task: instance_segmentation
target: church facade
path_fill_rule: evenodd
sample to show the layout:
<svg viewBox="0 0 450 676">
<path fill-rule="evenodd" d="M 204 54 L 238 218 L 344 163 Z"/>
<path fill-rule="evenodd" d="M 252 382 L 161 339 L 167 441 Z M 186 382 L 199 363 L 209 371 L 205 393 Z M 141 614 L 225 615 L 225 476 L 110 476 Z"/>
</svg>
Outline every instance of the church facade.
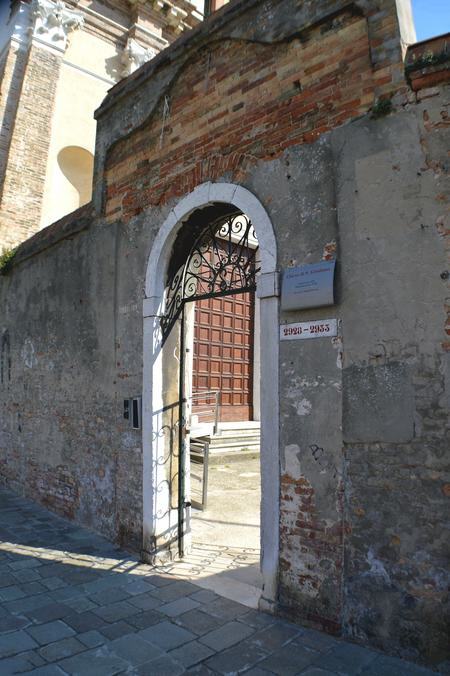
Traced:
<svg viewBox="0 0 450 676">
<path fill-rule="evenodd" d="M 95 3 L 71 0 L 12 0 L 1 4 L 0 13 L 0 181 L 2 188 L 0 207 L 0 249 L 15 246 L 36 232 L 91 200 L 96 126 L 93 114 L 113 85 L 152 58 L 183 33 L 203 20 L 204 0 L 171 2 L 129 2 L 125 0 Z"/>
<path fill-rule="evenodd" d="M 447 660 L 447 582 L 444 534 L 449 495 L 448 460 L 449 345 L 448 302 L 448 36 L 415 46 L 408 3 L 391 0 L 327 0 L 318 4 L 286 0 L 234 0 L 114 86 L 96 112 L 97 125 L 92 201 L 22 243 L 0 278 L 1 384 L 0 471 L 4 484 L 138 551 L 147 562 L 178 556 L 189 544 L 189 497 L 183 478 L 187 439 L 185 399 L 190 360 L 184 358 L 194 302 L 231 297 L 236 291 L 257 292 L 259 318 L 261 458 L 261 532 L 262 608 L 413 660 L 439 666 Z M 304 299 L 314 287 L 298 283 L 288 295 L 291 276 L 329 272 L 325 300 Z M 220 275 L 210 275 L 205 254 L 212 241 L 222 265 Z M 124 401 L 142 401 L 142 416 L 135 426 L 124 414 Z"/>
</svg>

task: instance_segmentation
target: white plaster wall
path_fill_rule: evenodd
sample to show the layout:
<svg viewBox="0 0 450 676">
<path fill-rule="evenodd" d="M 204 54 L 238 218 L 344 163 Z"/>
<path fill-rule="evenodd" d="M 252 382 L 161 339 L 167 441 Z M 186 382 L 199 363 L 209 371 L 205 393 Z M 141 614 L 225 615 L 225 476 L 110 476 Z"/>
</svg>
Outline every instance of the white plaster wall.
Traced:
<svg viewBox="0 0 450 676">
<path fill-rule="evenodd" d="M 46 226 L 77 208 L 90 199 L 85 192 L 85 201 L 77 199 L 77 194 L 70 182 L 62 172 L 58 162 L 58 155 L 65 147 L 76 146 L 82 148 L 94 155 L 95 145 L 96 123 L 93 116 L 94 111 L 100 104 L 108 91 L 114 83 L 114 76 L 120 68 L 119 56 L 115 47 L 101 39 L 82 31 L 76 31 L 70 35 L 70 43 L 64 56 L 56 93 L 56 100 L 52 126 L 52 133 L 48 159 L 41 222 L 41 228 Z"/>
</svg>

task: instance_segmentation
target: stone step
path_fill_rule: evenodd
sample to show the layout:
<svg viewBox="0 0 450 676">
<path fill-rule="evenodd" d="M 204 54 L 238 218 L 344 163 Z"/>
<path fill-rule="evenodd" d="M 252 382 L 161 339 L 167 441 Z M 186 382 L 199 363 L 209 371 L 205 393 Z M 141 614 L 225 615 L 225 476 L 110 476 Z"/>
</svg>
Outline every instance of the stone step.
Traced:
<svg viewBox="0 0 450 676">
<path fill-rule="evenodd" d="M 260 435 L 249 435 L 248 436 L 232 437 L 233 436 L 226 437 L 214 436 L 210 438 L 210 448 L 214 448 L 228 446 L 233 446 L 253 444 L 260 445 Z"/>
<path fill-rule="evenodd" d="M 224 430 L 219 428 L 219 431 L 217 435 L 214 435 L 215 438 L 225 438 L 250 437 L 254 436 L 259 437 L 260 435 L 260 430 L 258 429 L 229 430 Z"/>
<path fill-rule="evenodd" d="M 209 448 L 210 454 L 239 453 L 244 451 L 249 452 L 259 452 L 260 448 L 260 436 L 254 433 L 251 435 L 242 435 L 236 436 L 228 435 L 225 437 L 221 435 L 200 437 L 203 440 L 209 442 Z"/>
<path fill-rule="evenodd" d="M 230 455 L 254 453 L 259 453 L 260 449 L 260 421 L 244 421 L 242 422 L 236 422 L 220 423 L 220 430 L 218 434 L 214 435 L 211 427 L 209 428 L 204 425 L 200 425 L 194 426 L 191 430 L 191 439 L 196 438 L 209 443 L 209 450 L 211 455 Z"/>
</svg>

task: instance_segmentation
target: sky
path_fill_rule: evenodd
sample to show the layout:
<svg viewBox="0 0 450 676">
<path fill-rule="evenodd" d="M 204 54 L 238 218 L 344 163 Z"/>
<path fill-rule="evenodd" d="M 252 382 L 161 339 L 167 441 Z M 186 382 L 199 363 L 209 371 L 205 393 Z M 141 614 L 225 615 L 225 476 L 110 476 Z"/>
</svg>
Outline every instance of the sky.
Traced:
<svg viewBox="0 0 450 676">
<path fill-rule="evenodd" d="M 412 0 L 413 10 L 417 36 L 417 42 L 431 37 L 445 33 L 450 32 L 450 0 Z"/>
</svg>

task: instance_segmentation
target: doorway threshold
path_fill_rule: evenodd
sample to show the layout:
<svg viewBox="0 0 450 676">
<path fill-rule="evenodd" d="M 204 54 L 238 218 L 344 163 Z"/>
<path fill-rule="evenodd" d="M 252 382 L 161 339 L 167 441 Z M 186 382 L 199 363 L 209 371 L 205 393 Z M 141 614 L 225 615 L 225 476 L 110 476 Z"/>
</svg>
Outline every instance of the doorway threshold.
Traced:
<svg viewBox="0 0 450 676">
<path fill-rule="evenodd" d="M 180 579 L 188 580 L 203 588 L 214 592 L 219 595 L 252 608 L 257 608 L 262 591 L 262 578 L 259 570 L 260 564 L 260 554 L 259 549 L 255 549 L 196 543 L 184 557 L 164 567 L 166 571 Z"/>
</svg>

